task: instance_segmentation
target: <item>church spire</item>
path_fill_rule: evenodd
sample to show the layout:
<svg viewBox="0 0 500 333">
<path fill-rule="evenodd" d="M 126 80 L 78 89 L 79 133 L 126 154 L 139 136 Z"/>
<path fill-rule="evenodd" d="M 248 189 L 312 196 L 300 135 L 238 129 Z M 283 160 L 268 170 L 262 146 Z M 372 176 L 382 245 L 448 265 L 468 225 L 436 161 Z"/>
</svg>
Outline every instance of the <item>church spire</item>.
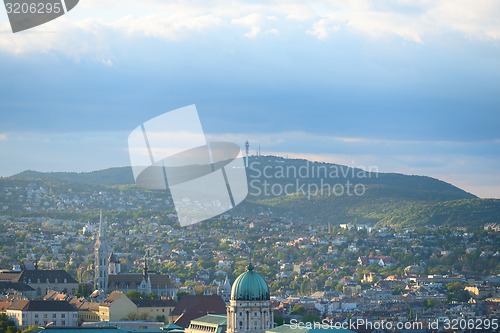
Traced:
<svg viewBox="0 0 500 333">
<path fill-rule="evenodd" d="M 146 280 L 148 277 L 148 264 L 149 250 L 147 250 L 145 256 L 144 261 L 143 276 Z"/>
<path fill-rule="evenodd" d="M 99 229 L 98 233 L 98 237 L 99 239 L 103 237 L 103 231 L 102 214 L 102 208 L 100 211 Z"/>
<path fill-rule="evenodd" d="M 102 210 L 100 210 L 99 219 L 99 227 L 97 235 L 94 249 L 95 255 L 95 288 L 98 290 L 102 290 L 106 291 L 108 286 L 108 262 L 110 249 L 105 236 L 103 222 L 102 214 Z"/>
</svg>

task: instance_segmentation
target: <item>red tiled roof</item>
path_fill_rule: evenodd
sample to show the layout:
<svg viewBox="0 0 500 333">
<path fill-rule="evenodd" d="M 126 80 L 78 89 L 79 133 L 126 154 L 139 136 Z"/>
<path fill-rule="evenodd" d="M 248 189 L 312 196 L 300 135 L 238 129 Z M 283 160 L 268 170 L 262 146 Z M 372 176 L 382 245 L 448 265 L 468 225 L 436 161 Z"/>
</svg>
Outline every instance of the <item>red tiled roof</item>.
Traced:
<svg viewBox="0 0 500 333">
<path fill-rule="evenodd" d="M 185 328 L 187 328 L 192 320 L 208 314 L 226 314 L 226 307 L 224 301 L 220 296 L 214 295 L 205 296 L 199 295 L 186 295 L 181 298 L 175 307 L 172 312 L 172 316 L 180 316 L 175 322 L 175 324 Z"/>
</svg>

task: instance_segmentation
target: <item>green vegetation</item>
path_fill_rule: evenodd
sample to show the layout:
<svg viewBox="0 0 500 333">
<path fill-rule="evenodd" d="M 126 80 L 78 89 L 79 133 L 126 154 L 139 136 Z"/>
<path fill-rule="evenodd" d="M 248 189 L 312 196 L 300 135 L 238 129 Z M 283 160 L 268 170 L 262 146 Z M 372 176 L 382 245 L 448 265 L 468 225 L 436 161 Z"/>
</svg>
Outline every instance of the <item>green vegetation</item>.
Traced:
<svg viewBox="0 0 500 333">
<path fill-rule="evenodd" d="M 13 333 L 17 332 L 17 329 L 13 320 L 12 320 L 5 314 L 0 314 L 0 333 Z"/>
<path fill-rule="evenodd" d="M 448 183 L 428 177 L 386 173 L 365 172 L 359 169 L 334 164 L 310 162 L 302 160 L 266 156 L 252 158 L 247 172 L 250 186 L 250 193 L 245 201 L 234 210 L 235 214 L 246 216 L 266 215 L 304 219 L 312 222 L 337 224 L 350 222 L 399 227 L 421 225 L 440 225 L 459 226 L 480 225 L 495 222 L 500 214 L 500 200 L 480 199 Z M 146 190 L 135 185 L 130 167 L 123 167 L 85 173 L 71 173 L 59 172 L 45 173 L 26 171 L 14 176 L 0 179 L 0 186 L 25 188 L 29 183 L 44 188 L 45 198 L 36 209 L 29 208 L 14 196 L 8 197 L 0 191 L 0 200 L 6 207 L 4 211 L 14 216 L 40 216 L 83 221 L 98 213 L 96 208 L 107 209 L 115 220 L 136 219 L 148 211 L 160 215 L 174 211 L 168 192 Z M 88 198 L 79 205 L 64 205 L 62 200 L 76 196 Z M 116 201 L 124 203 L 117 207 Z M 359 195 L 353 194 L 356 187 Z M 46 205 L 52 209 L 42 209 Z"/>
</svg>

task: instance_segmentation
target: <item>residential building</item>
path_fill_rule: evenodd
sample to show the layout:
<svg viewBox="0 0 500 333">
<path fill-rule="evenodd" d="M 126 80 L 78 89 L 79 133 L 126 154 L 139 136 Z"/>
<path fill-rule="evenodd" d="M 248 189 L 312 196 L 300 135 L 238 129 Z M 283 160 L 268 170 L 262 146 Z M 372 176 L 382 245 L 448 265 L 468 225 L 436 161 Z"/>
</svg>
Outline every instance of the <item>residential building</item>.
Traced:
<svg viewBox="0 0 500 333">
<path fill-rule="evenodd" d="M 109 295 L 99 306 L 99 315 L 100 321 L 117 321 L 135 317 L 137 312 L 136 305 L 121 291 L 112 291 Z"/>
<path fill-rule="evenodd" d="M 63 301 L 56 301 L 50 300 L 48 301 L 38 300 L 15 299 L 6 310 L 6 314 L 13 319 L 18 328 L 26 328 L 30 326 L 45 326 L 49 324 L 60 327 L 70 327 L 78 325 L 78 312 L 76 308 L 67 302 Z"/>
</svg>

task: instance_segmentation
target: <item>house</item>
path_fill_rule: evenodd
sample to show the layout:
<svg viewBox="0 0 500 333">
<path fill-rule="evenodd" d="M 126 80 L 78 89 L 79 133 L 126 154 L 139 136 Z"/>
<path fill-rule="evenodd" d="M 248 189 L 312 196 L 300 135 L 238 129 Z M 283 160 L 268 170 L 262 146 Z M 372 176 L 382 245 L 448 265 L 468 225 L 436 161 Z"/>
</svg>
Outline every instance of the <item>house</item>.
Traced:
<svg viewBox="0 0 500 333">
<path fill-rule="evenodd" d="M 72 327 L 78 325 L 78 312 L 74 306 L 64 301 L 56 301 L 50 300 L 48 301 L 38 300 L 15 299 L 6 310 L 6 314 L 13 319 L 18 328 L 26 328 L 30 326 L 45 326 L 49 324 L 59 327 Z"/>
<path fill-rule="evenodd" d="M 36 291 L 26 283 L 13 282 L 9 281 L 0 281 L 0 293 L 4 295 L 8 294 L 13 293 L 25 296 L 30 299 L 32 299 L 36 297 Z"/>
<path fill-rule="evenodd" d="M 362 256 L 358 257 L 358 264 L 362 266 L 368 266 L 372 264 L 376 264 L 380 266 L 381 267 L 386 267 L 391 266 L 397 263 L 397 262 L 393 257 L 389 256 L 373 256 L 371 255 L 367 257 L 366 256 Z"/>
<path fill-rule="evenodd" d="M 150 321 L 165 321 L 169 317 L 175 306 L 176 302 L 172 300 L 148 299 L 132 299 L 132 302 L 136 305 L 138 318 Z"/>
<path fill-rule="evenodd" d="M 99 315 L 100 321 L 118 321 L 137 316 L 136 315 L 136 305 L 121 291 L 112 291 L 109 295 L 99 306 Z"/>
<path fill-rule="evenodd" d="M 78 319 L 79 325 L 85 322 L 100 322 L 99 311 L 99 303 L 93 302 L 89 302 L 82 298 L 78 299 L 76 297 L 70 300 L 70 304 L 73 304 L 77 308 L 78 312 Z"/>
<path fill-rule="evenodd" d="M 34 270 L 25 270 L 16 274 L 10 274 L 10 282 L 25 284 L 34 289 L 34 294 L 30 293 L 26 293 L 26 296 L 33 299 L 42 299 L 46 294 L 52 290 L 73 294 L 78 290 L 78 282 L 65 271 L 63 270 L 42 270 L 36 269 Z"/>
</svg>

